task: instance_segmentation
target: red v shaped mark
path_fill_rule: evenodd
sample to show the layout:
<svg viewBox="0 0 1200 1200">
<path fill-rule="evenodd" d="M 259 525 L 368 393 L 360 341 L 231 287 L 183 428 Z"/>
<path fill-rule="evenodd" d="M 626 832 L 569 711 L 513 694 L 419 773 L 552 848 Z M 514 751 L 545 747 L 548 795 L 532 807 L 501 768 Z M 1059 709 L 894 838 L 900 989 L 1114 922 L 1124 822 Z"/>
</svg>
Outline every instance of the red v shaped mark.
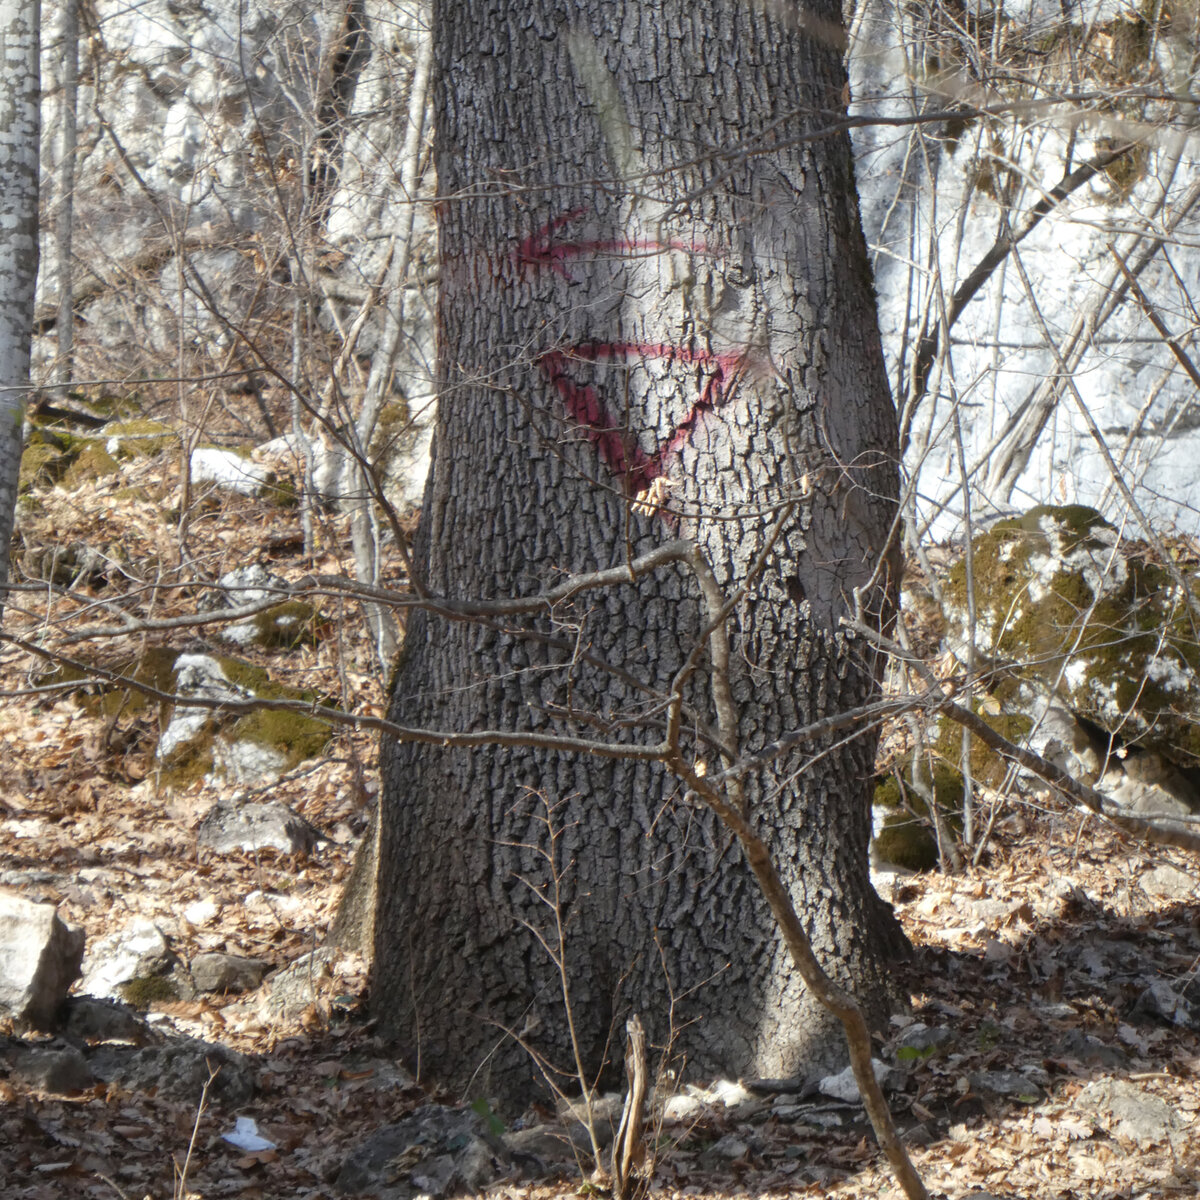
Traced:
<svg viewBox="0 0 1200 1200">
<path fill-rule="evenodd" d="M 747 357 L 744 351 L 723 354 L 663 344 L 629 342 L 607 343 L 588 342 L 544 353 L 537 361 L 544 378 L 556 388 L 570 417 L 580 426 L 606 466 L 624 482 L 627 493 L 636 496 L 646 490 L 653 480 L 665 474 L 668 465 L 710 414 L 723 406 L 730 397 Z M 592 384 L 579 384 L 571 375 L 571 362 L 628 361 L 650 361 L 655 359 L 684 364 L 698 364 L 708 372 L 699 396 L 668 436 L 648 455 L 638 443 L 637 433 L 606 409 Z"/>
<path fill-rule="evenodd" d="M 623 482 L 626 493 L 634 498 L 645 493 L 655 479 L 664 478 L 668 465 L 709 416 L 727 402 L 748 356 L 748 350 L 720 353 L 660 343 L 620 342 L 583 342 L 545 352 L 537 359 L 542 376 L 559 392 L 566 412 L 596 448 L 601 461 Z M 699 396 L 667 437 L 649 455 L 639 443 L 639 431 L 605 407 L 594 386 L 573 378 L 572 363 L 622 362 L 643 363 L 654 360 L 698 366 L 705 377 Z M 618 257 L 674 251 L 713 256 L 720 255 L 701 242 L 661 241 L 651 238 L 622 238 L 606 240 L 558 240 L 558 234 L 570 223 L 585 215 L 587 209 L 577 208 L 555 218 L 519 243 L 513 256 L 519 266 L 550 270 L 573 283 L 570 265 L 576 260 L 603 255 Z M 671 525 L 677 518 L 660 508 L 660 514 Z"/>
</svg>

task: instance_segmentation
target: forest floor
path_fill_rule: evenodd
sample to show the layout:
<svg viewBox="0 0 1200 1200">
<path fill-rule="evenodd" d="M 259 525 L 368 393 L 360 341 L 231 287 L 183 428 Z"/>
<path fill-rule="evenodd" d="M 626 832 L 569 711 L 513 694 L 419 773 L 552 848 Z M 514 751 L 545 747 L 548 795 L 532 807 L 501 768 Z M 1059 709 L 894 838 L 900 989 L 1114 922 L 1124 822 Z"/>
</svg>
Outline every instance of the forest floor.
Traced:
<svg viewBox="0 0 1200 1200">
<path fill-rule="evenodd" d="M 901 880 L 894 903 L 916 951 L 907 971 L 912 1010 L 895 1019 L 898 1038 L 914 1020 L 950 1033 L 943 1050 L 907 1062 L 892 1093 L 893 1108 L 932 1195 L 1163 1198 L 1200 1192 L 1200 1037 L 1181 1015 L 1174 1024 L 1146 1009 L 1145 990 L 1163 980 L 1183 994 L 1200 966 L 1200 869 L 1188 854 L 1140 845 L 1041 793 L 1007 800 L 981 864 L 955 876 L 932 873 Z M 324 755 L 253 795 L 291 806 L 329 839 L 303 860 L 268 852 L 222 856 L 196 847 L 199 819 L 230 787 L 201 782 L 169 793 L 159 788 L 153 756 L 158 714 L 152 706 L 104 714 L 79 691 L 46 690 L 46 664 L 8 643 L 0 658 L 0 874 L 29 899 L 50 902 L 93 942 L 141 918 L 155 921 L 184 962 L 208 949 L 248 955 L 282 968 L 322 943 L 378 786 L 375 735 L 342 730 Z M 102 1084 L 71 1094 L 41 1093 L 0 1069 L 0 1198 L 17 1198 L 333 1197 L 331 1180 L 349 1147 L 429 1100 L 428 1095 L 391 1061 L 365 1014 L 366 963 L 341 953 L 306 1010 L 286 1020 L 269 1015 L 270 979 L 255 993 L 150 1004 L 157 1026 L 239 1050 L 254 1063 L 257 1094 L 238 1108 Z M 72 491 L 42 486 L 22 518 L 22 556 L 76 543 L 96 549 L 108 567 L 68 592 L 18 591 L 9 602 L 6 632 L 66 652 L 118 664 L 148 638 L 194 649 L 209 645 L 207 629 L 69 642 L 81 625 L 111 620 L 101 602 L 117 601 L 159 621 L 196 609 L 194 579 L 258 560 L 285 577 L 350 571 L 347 529 L 337 517 L 319 520 L 317 558 L 306 560 L 296 512 L 225 494 L 201 502 L 182 553 L 170 511 L 174 490 L 170 463 L 149 458 Z M 777 1104 L 756 1112 L 710 1110 L 693 1122 L 660 1129 L 648 1190 L 658 1196 L 812 1195 L 851 1200 L 899 1195 L 857 1108 L 823 1125 L 792 1118 Z M 382 714 L 385 699 L 360 619 L 347 609 L 315 645 L 260 655 L 273 674 L 336 697 L 349 712 Z M 1165 1120 L 1161 1135 L 1140 1136 L 1115 1113 L 1085 1103 L 1103 1078 L 1125 1080 Z M 497 1183 L 496 1196 L 553 1198 L 596 1194 L 581 1173 L 550 1183 Z M 238 1117 L 250 1117 L 274 1148 L 250 1153 L 224 1140 Z M 1176 868 L 1174 895 L 1163 896 L 1150 873 L 1165 864 Z M 1034 1094 L 1004 1094 L 1003 1073 L 1020 1070 Z"/>
</svg>

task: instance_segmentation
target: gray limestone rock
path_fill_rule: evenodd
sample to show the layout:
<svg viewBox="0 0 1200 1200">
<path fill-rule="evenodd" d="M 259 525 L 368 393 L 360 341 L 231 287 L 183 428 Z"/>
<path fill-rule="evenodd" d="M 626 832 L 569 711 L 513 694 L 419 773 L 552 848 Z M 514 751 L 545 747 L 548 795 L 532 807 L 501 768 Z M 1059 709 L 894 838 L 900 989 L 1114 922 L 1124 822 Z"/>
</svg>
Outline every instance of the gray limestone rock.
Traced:
<svg viewBox="0 0 1200 1200">
<path fill-rule="evenodd" d="M 19 1047 L 8 1057 L 11 1075 L 30 1087 L 44 1092 L 65 1094 L 81 1092 L 93 1086 L 95 1079 L 83 1052 L 73 1047 Z"/>
<path fill-rule="evenodd" d="M 268 1017 L 279 1020 L 291 1019 L 303 1013 L 321 994 L 323 981 L 330 979 L 330 964 L 337 954 L 333 949 L 321 948 L 304 955 L 269 979 L 270 990 L 264 1007 Z"/>
<path fill-rule="evenodd" d="M 861 1097 L 858 1085 L 852 1067 L 847 1067 L 839 1073 L 822 1078 L 817 1085 L 819 1092 L 828 1097 L 848 1103 L 861 1103 Z M 872 1066 L 876 1079 L 882 1087 L 889 1087 L 894 1072 L 891 1067 L 877 1059 L 872 1059 Z"/>
<path fill-rule="evenodd" d="M 1040 1086 L 1025 1075 L 1016 1071 L 983 1071 L 969 1074 L 968 1079 L 973 1090 L 980 1095 L 986 1097 L 1017 1101 L 1024 1104 L 1037 1104 L 1046 1097 Z"/>
<path fill-rule="evenodd" d="M 969 605 L 965 560 L 951 568 L 945 585 L 948 644 L 961 661 L 1003 670 L 1003 696 L 980 706 L 981 716 L 1011 740 L 1022 742 L 1092 786 L 1131 814 L 1170 821 L 1200 811 L 1200 794 L 1186 770 L 1200 765 L 1200 676 L 1188 655 L 1191 611 L 1176 593 L 1165 569 L 1142 553 L 1096 510 L 1079 506 L 1039 506 L 1021 516 L 999 521 L 973 541 L 971 592 L 974 603 Z M 977 777 L 995 784 L 987 752 L 975 765 Z"/>
<path fill-rule="evenodd" d="M 113 999 L 103 999 L 85 995 L 71 997 L 67 999 L 65 1032 L 69 1037 L 92 1043 L 116 1042 L 142 1046 L 163 1041 L 163 1036 L 129 1005 Z"/>
<path fill-rule="evenodd" d="M 1179 991 L 1164 980 L 1155 980 L 1138 998 L 1134 1007 L 1134 1011 L 1182 1028 L 1200 1031 L 1200 988 L 1188 982 Z"/>
<path fill-rule="evenodd" d="M 254 1070 L 250 1060 L 243 1055 L 222 1046 L 187 1038 L 170 1040 L 161 1045 L 135 1049 L 116 1045 L 98 1046 L 91 1054 L 90 1063 L 94 1076 L 107 1083 L 113 1083 L 132 1091 L 155 1090 L 158 1095 L 192 1104 L 198 1103 L 204 1087 L 215 1069 L 216 1073 L 210 1089 L 210 1096 L 230 1105 L 244 1105 L 254 1096 L 256 1088 Z"/>
<path fill-rule="evenodd" d="M 221 716 L 211 707 L 179 702 L 175 707 L 155 749 L 161 783 L 168 787 L 194 782 L 199 777 L 211 777 L 234 783 L 252 783 L 275 778 L 294 765 L 321 752 L 330 738 L 329 724 L 304 712 L 256 711 Z M 182 696 L 204 701 L 247 703 L 266 698 L 312 699 L 311 695 L 274 684 L 263 670 L 238 660 L 202 654 L 181 654 L 174 660 L 175 690 Z"/>
<path fill-rule="evenodd" d="M 321 838 L 319 831 L 288 807 L 278 802 L 234 804 L 219 802 L 204 817 L 199 828 L 198 844 L 219 853 L 252 852 L 269 849 L 288 854 L 307 854 Z"/>
<path fill-rule="evenodd" d="M 544 1124 L 502 1135 L 503 1141 L 516 1160 L 532 1167 L 534 1174 L 550 1173 L 554 1168 L 576 1163 L 591 1153 L 590 1142 L 582 1125 L 576 1124 L 569 1130 L 560 1125 L 548 1125 Z"/>
<path fill-rule="evenodd" d="M 894 1051 L 896 1060 L 903 1065 L 910 1065 L 923 1062 L 949 1047 L 956 1040 L 952 1030 L 946 1027 L 929 1027 L 921 1022 L 914 1022 L 905 1029 L 895 1043 Z"/>
<path fill-rule="evenodd" d="M 196 955 L 191 962 L 190 969 L 197 990 L 201 992 L 242 992 L 252 990 L 258 986 L 270 968 L 268 963 L 261 960 L 240 956 L 214 952 Z"/>
<path fill-rule="evenodd" d="M 1186 1122 L 1179 1113 L 1163 1100 L 1124 1080 L 1100 1079 L 1087 1085 L 1076 1098 L 1074 1107 L 1083 1112 L 1092 1115 L 1109 1125 L 1115 1135 L 1144 1143 L 1168 1140 L 1173 1143 L 1185 1136 Z"/>
<path fill-rule="evenodd" d="M 84 933 L 64 924 L 51 904 L 35 904 L 7 891 L 0 891 L 0 1013 L 10 1016 L 18 1027 L 46 1028 L 53 1026 L 72 983 L 79 976 L 85 941 Z"/>
<path fill-rule="evenodd" d="M 383 1200 L 411 1200 L 418 1196 L 438 1198 L 462 1192 L 476 1193 L 513 1171 L 512 1153 L 502 1140 L 489 1131 L 485 1119 L 473 1111 L 426 1105 L 398 1123 L 379 1128 L 347 1156 L 335 1180 L 335 1190 L 341 1195 L 373 1194 Z"/>
<path fill-rule="evenodd" d="M 1197 882 L 1194 876 L 1168 864 L 1164 864 L 1149 871 L 1139 879 L 1139 886 L 1149 895 L 1156 898 L 1172 900 L 1191 900 L 1196 894 Z"/>
</svg>

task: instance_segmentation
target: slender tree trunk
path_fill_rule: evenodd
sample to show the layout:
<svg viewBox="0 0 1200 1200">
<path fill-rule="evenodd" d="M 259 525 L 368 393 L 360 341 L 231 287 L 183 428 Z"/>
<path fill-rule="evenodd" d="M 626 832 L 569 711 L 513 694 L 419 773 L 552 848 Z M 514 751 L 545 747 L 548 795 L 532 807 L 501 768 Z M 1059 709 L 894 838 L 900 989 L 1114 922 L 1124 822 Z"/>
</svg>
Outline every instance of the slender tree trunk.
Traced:
<svg viewBox="0 0 1200 1200">
<path fill-rule="evenodd" d="M 39 49 L 40 10 L 37 0 L 0 0 L 0 584 L 6 582 L 22 444 L 22 424 L 29 373 L 30 349 L 38 259 L 37 209 L 40 141 Z"/>
<path fill-rule="evenodd" d="M 859 586 L 882 618 L 895 573 L 881 562 L 896 504 L 895 436 L 847 139 L 812 134 L 845 110 L 839 10 L 721 0 L 502 4 L 445 0 L 434 14 L 441 276 L 438 433 L 416 552 L 432 595 L 489 598 L 535 593 L 567 572 L 611 567 L 677 536 L 696 541 L 728 597 L 748 586 L 731 619 L 730 688 L 741 751 L 750 751 L 819 716 L 864 702 L 878 688 L 875 663 L 837 628 Z M 471 751 L 392 743 L 385 750 L 374 1005 L 432 1076 L 494 1096 L 522 1098 L 537 1075 L 530 1052 L 561 1069 L 573 1060 L 549 902 L 555 896 L 566 930 L 561 958 L 578 1043 L 589 1072 L 620 1056 L 611 1038 L 634 1010 L 660 1045 L 672 1034 L 692 1073 L 791 1075 L 844 1058 L 841 1035 L 792 974 L 783 942 L 731 840 L 660 765 L 515 748 Z M 478 625 L 421 613 L 411 621 L 395 686 L 393 719 L 442 730 L 517 729 L 644 745 L 660 740 L 672 681 L 704 636 L 703 606 L 692 576 L 674 568 L 616 590 L 589 593 L 543 618 Z M 893 997 L 888 967 L 904 939 L 869 885 L 867 852 L 874 737 L 866 733 L 813 759 L 797 753 L 747 782 L 749 818 L 768 841 L 825 966 L 880 1021 Z M 688 754 L 718 770 L 717 718 L 701 671 L 685 688 Z"/>
<path fill-rule="evenodd" d="M 54 228 L 59 304 L 55 328 L 57 347 L 55 378 L 64 394 L 73 376 L 74 337 L 73 252 L 75 173 L 77 150 L 77 116 L 79 0 L 62 0 L 62 51 L 59 65 L 61 89 L 59 162 L 56 174 L 57 193 Z"/>
</svg>

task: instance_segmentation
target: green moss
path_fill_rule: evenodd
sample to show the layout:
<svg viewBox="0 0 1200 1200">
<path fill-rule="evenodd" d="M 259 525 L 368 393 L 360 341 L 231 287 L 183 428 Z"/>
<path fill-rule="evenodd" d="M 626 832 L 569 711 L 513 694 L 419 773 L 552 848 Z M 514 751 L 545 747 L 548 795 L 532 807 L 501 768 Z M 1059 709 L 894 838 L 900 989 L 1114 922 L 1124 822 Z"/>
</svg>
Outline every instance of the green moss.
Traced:
<svg viewBox="0 0 1200 1200">
<path fill-rule="evenodd" d="M 1159 751 L 1181 766 L 1200 765 L 1200 702 L 1191 696 L 1191 682 L 1200 670 L 1200 651 L 1187 604 L 1176 593 L 1167 570 L 1132 547 L 1117 547 L 1116 533 L 1095 510 L 1078 506 L 1062 508 L 1039 507 L 1020 517 L 998 523 L 973 543 L 977 652 L 994 671 L 993 695 L 1006 706 L 1028 708 L 1029 690 L 1056 701 L 1127 743 Z M 948 612 L 961 629 L 967 609 L 965 562 L 951 570 L 946 589 Z M 1013 741 L 1027 729 L 997 728 Z M 976 771 L 989 784 L 994 769 Z"/>
<path fill-rule="evenodd" d="M 220 728 L 218 721 L 208 720 L 192 739 L 175 747 L 172 753 L 159 761 L 157 766 L 156 777 L 158 787 L 168 791 L 183 789 L 202 782 L 212 773 L 215 761 L 214 740 Z"/>
<path fill-rule="evenodd" d="M 294 480 L 286 477 L 279 477 L 273 471 L 268 477 L 267 481 L 259 490 L 259 498 L 280 508 L 289 509 L 297 508 L 300 501 L 300 490 Z"/>
<path fill-rule="evenodd" d="M 327 722 L 294 711 L 260 710 L 240 718 L 229 730 L 228 736 L 231 741 L 249 741 L 275 749 L 286 756 L 288 769 L 307 758 L 315 757 L 323 752 L 331 737 L 331 728 Z"/>
<path fill-rule="evenodd" d="M 1065 550 L 1069 552 L 1082 545 L 1099 548 L 1107 544 L 1095 535 L 1099 529 L 1112 530 L 1113 526 L 1095 509 L 1082 505 L 1051 506 L 1041 505 L 1032 508 L 1020 517 L 1009 518 L 996 522 L 991 533 L 1022 533 L 1034 536 L 1043 548 L 1050 548 L 1045 525 L 1046 521 L 1051 524 L 1061 539 Z"/>
<path fill-rule="evenodd" d="M 37 486 L 47 486 L 54 483 L 65 474 L 71 463 L 71 456 L 53 445 L 37 440 L 28 445 L 22 453 L 19 470 L 18 491 L 25 492 Z"/>
<path fill-rule="evenodd" d="M 268 672 L 263 668 L 231 656 L 217 655 L 216 660 L 229 681 L 263 699 L 301 700 L 310 703 L 335 706 L 333 699 L 315 690 L 293 688 L 272 680 Z"/>
<path fill-rule="evenodd" d="M 118 713 L 129 714 L 143 711 L 159 702 L 141 692 L 88 674 L 76 668 L 60 665 L 38 677 L 39 684 L 80 681 L 88 686 L 77 695 L 87 712 L 112 716 Z M 126 658 L 108 661 L 81 656 L 86 661 L 169 694 L 174 688 L 174 664 L 180 652 L 165 646 L 150 646 L 143 649 L 136 659 Z"/>
<path fill-rule="evenodd" d="M 933 830 L 926 824 L 914 818 L 900 815 L 889 815 L 874 839 L 875 854 L 883 861 L 908 870 L 920 872 L 932 870 L 937 867 L 939 858 L 937 843 Z"/>
<path fill-rule="evenodd" d="M 61 486 L 68 490 L 73 490 L 86 481 L 114 474 L 119 470 L 119 466 L 102 441 L 93 439 L 84 442 L 71 465 L 62 478 Z"/>
<path fill-rule="evenodd" d="M 972 733 L 969 742 L 969 763 L 973 781 L 993 789 L 1002 785 L 1009 769 L 1009 761 Z M 1023 713 L 988 712 L 982 703 L 976 702 L 972 707 L 988 726 L 1010 742 L 1020 746 L 1032 730 L 1032 720 Z M 944 717 L 938 724 L 938 733 L 935 745 L 937 752 L 950 762 L 960 761 L 962 754 L 962 726 Z"/>
<path fill-rule="evenodd" d="M 159 785 L 170 789 L 184 787 L 207 777 L 212 771 L 217 757 L 213 743 L 218 737 L 225 743 L 249 742 L 278 751 L 284 758 L 283 769 L 288 770 L 304 760 L 322 754 L 333 735 L 328 722 L 304 713 L 262 709 L 222 722 L 215 719 L 208 721 L 197 736 L 179 747 L 160 767 Z M 328 704 L 331 700 L 313 691 L 297 689 L 272 681 L 264 669 L 230 656 L 218 656 L 216 660 L 230 683 L 262 699 L 301 700 L 310 703 Z"/>
<path fill-rule="evenodd" d="M 937 866 L 939 857 L 937 838 L 926 799 L 913 785 L 914 760 L 911 754 L 899 771 L 882 779 L 875 789 L 873 800 L 875 806 L 886 810 L 882 826 L 873 840 L 876 857 L 909 870 L 920 871 L 930 870 Z M 943 831 L 955 837 L 961 830 L 961 810 L 964 792 L 963 776 L 943 759 L 922 754 L 917 777 L 932 795 Z"/>
<path fill-rule="evenodd" d="M 172 1002 L 179 999 L 176 988 L 167 977 L 160 975 L 152 975 L 138 978 L 119 985 L 118 989 L 126 1002 L 138 1010 L 145 1011 L 159 1004 Z"/>
</svg>

